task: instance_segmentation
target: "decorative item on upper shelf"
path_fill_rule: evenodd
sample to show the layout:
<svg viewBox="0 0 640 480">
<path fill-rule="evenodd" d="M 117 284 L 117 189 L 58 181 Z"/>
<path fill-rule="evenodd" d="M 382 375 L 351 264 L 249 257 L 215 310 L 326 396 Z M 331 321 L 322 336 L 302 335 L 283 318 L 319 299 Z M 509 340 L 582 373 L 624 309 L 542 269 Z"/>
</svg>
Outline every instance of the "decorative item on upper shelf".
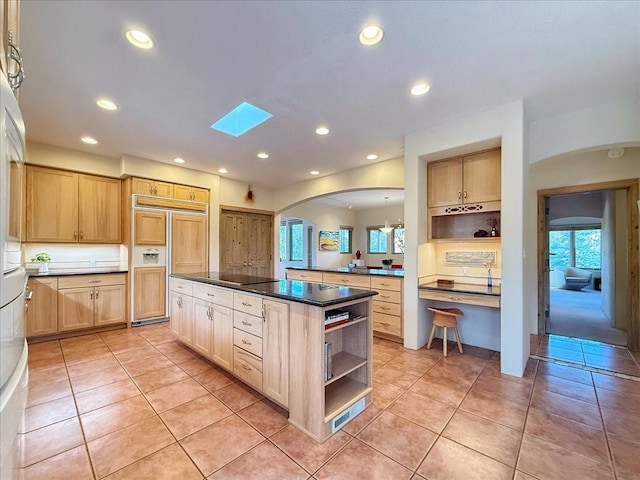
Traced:
<svg viewBox="0 0 640 480">
<path fill-rule="evenodd" d="M 31 262 L 40 263 L 39 273 L 49 273 L 48 266 L 51 259 L 50 255 L 45 252 L 41 252 L 36 254 L 31 258 Z"/>
<path fill-rule="evenodd" d="M 487 225 L 491 227 L 490 237 L 497 237 L 498 233 L 496 228 L 498 223 L 497 219 L 493 218 L 489 218 L 491 219 L 487 220 Z"/>
<path fill-rule="evenodd" d="M 489 235 L 487 231 L 481 229 L 475 232 L 474 233 L 474 238 L 485 237 L 486 237 Z"/>
<path fill-rule="evenodd" d="M 492 273 L 491 269 L 493 265 L 493 262 L 485 262 L 484 265 L 486 269 L 487 267 L 487 287 L 491 288 L 492 286 Z"/>
<path fill-rule="evenodd" d="M 255 199 L 255 195 L 253 191 L 252 190 L 251 185 L 248 185 L 248 190 L 246 195 L 246 199 L 247 201 L 252 203 Z"/>
<path fill-rule="evenodd" d="M 382 264 L 384 269 L 391 269 L 391 267 L 393 263 L 393 259 L 389 258 L 390 259 L 382 259 Z"/>
<path fill-rule="evenodd" d="M 355 258 L 359 260 L 361 257 L 361 252 L 360 250 L 356 250 L 355 255 L 357 257 Z"/>
</svg>

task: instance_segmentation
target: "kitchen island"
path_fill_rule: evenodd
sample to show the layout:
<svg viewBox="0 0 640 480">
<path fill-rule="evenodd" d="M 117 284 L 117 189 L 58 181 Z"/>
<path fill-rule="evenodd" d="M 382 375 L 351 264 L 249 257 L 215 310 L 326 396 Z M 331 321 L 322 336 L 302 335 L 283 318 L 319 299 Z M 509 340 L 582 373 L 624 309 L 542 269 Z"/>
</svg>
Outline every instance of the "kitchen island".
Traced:
<svg viewBox="0 0 640 480">
<path fill-rule="evenodd" d="M 371 403 L 372 385 L 372 345 L 371 298 L 376 292 L 354 288 L 297 281 L 247 277 L 231 279 L 215 272 L 173 275 L 170 279 L 171 313 L 171 328 L 181 342 L 215 363 L 289 411 L 289 422 L 319 441 L 324 441 Z"/>
</svg>

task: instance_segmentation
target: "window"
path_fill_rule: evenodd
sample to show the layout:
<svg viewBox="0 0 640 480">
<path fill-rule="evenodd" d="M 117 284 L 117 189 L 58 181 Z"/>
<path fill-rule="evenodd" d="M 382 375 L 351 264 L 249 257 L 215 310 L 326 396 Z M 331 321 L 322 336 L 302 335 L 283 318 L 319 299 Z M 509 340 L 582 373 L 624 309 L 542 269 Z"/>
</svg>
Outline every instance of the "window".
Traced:
<svg viewBox="0 0 640 480">
<path fill-rule="evenodd" d="M 280 261 L 302 261 L 304 253 L 304 241 L 303 234 L 304 228 L 302 220 L 289 220 L 281 222 L 279 231 L 280 237 L 280 243 L 279 247 Z"/>
<path fill-rule="evenodd" d="M 387 253 L 387 241 L 388 235 L 380 230 L 379 227 L 367 227 L 368 247 L 368 253 Z"/>
<path fill-rule="evenodd" d="M 339 235 L 339 253 L 352 253 L 352 241 L 353 227 L 347 226 L 340 226 Z"/>
<path fill-rule="evenodd" d="M 559 230 L 551 230 L 549 233 L 549 247 L 552 254 L 550 257 L 550 267 L 553 268 L 570 266 L 579 268 L 590 269 L 601 269 L 601 228 L 576 228 L 566 228 Z"/>
<path fill-rule="evenodd" d="M 404 254 L 404 239 L 405 229 L 401 225 L 396 227 L 395 226 L 392 234 L 393 236 L 393 254 Z"/>
</svg>

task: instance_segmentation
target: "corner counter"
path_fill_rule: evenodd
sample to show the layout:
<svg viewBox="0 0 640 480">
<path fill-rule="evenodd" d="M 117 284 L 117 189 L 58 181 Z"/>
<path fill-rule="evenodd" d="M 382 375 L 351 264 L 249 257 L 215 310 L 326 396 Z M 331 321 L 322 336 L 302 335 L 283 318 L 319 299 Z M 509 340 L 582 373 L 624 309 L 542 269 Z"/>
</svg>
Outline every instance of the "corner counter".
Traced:
<svg viewBox="0 0 640 480">
<path fill-rule="evenodd" d="M 485 285 L 479 284 L 455 283 L 450 286 L 444 286 L 440 285 L 436 282 L 430 281 L 431 282 L 420 283 L 418 287 L 419 291 L 419 298 L 431 300 L 442 301 L 483 306 L 495 308 L 500 308 L 500 304 L 501 286 L 496 286 L 489 287 Z"/>
</svg>

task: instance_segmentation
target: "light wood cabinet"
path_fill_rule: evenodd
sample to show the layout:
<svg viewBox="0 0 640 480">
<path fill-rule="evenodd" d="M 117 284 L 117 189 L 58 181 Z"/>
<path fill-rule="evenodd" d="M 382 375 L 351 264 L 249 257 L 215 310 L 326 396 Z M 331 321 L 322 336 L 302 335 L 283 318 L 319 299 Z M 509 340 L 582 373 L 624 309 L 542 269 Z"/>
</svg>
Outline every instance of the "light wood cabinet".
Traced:
<svg viewBox="0 0 640 480">
<path fill-rule="evenodd" d="M 192 348 L 203 356 L 207 357 L 211 357 L 211 346 L 213 325 L 213 321 L 210 303 L 196 298 L 193 299 L 193 337 Z"/>
<path fill-rule="evenodd" d="M 178 274 L 185 273 L 204 272 L 208 270 L 208 246 L 207 217 L 199 215 L 179 214 L 173 214 L 171 218 L 172 237 L 171 242 L 171 253 L 172 273 Z"/>
<path fill-rule="evenodd" d="M 28 288 L 32 293 L 32 299 L 27 303 L 26 328 L 26 333 L 27 337 L 32 337 L 57 333 L 58 296 L 57 289 L 57 277 L 37 277 L 28 279 Z"/>
<path fill-rule="evenodd" d="M 106 274 L 102 275 L 83 275 L 63 277 L 58 277 L 58 332 L 62 332 L 122 323 L 126 322 L 125 307 L 125 288 L 126 280 L 124 274 Z"/>
<path fill-rule="evenodd" d="M 263 343 L 262 341 L 263 353 L 262 357 L 263 365 L 263 390 L 264 394 L 284 407 L 288 407 L 289 403 L 289 324 L 288 305 L 284 303 L 263 299 L 264 312 Z"/>
<path fill-rule="evenodd" d="M 181 342 L 192 347 L 193 341 L 193 308 L 192 287 L 192 282 L 172 278 L 170 282 L 171 289 L 170 296 L 170 327 L 174 334 L 176 334 Z"/>
<path fill-rule="evenodd" d="M 158 211 L 136 210 L 134 219 L 135 225 L 135 232 L 134 245 L 153 245 L 162 246 L 166 245 L 166 220 L 167 216 L 166 212 Z"/>
<path fill-rule="evenodd" d="M 173 198 L 174 186 L 172 183 L 164 182 L 160 181 L 134 177 L 132 180 L 132 194 L 138 194 L 155 196 L 167 198 Z"/>
<path fill-rule="evenodd" d="M 466 204 L 500 201 L 501 193 L 501 156 L 500 149 L 498 149 L 457 158 L 429 163 L 428 168 L 428 204 L 429 208 Z"/>
<path fill-rule="evenodd" d="M 233 371 L 233 310 L 228 307 L 214 304 L 210 306 L 213 324 L 211 351 L 211 359 L 220 366 L 230 371 Z"/>
<path fill-rule="evenodd" d="M 27 196 L 26 217 L 27 233 L 26 238 L 28 242 L 51 243 L 57 242 L 68 243 L 121 243 L 121 183 L 118 179 L 80 174 L 59 170 L 27 165 Z"/>
<path fill-rule="evenodd" d="M 165 267 L 136 267 L 134 270 L 134 296 L 135 300 L 134 311 L 134 319 L 137 321 L 147 319 L 164 317 L 166 314 L 166 302 L 165 293 L 166 271 Z"/>
<path fill-rule="evenodd" d="M 195 187 L 188 186 L 184 185 L 175 184 L 173 191 L 173 198 L 176 199 L 187 200 L 206 203 L 209 203 L 209 191 L 206 189 Z"/>
</svg>

